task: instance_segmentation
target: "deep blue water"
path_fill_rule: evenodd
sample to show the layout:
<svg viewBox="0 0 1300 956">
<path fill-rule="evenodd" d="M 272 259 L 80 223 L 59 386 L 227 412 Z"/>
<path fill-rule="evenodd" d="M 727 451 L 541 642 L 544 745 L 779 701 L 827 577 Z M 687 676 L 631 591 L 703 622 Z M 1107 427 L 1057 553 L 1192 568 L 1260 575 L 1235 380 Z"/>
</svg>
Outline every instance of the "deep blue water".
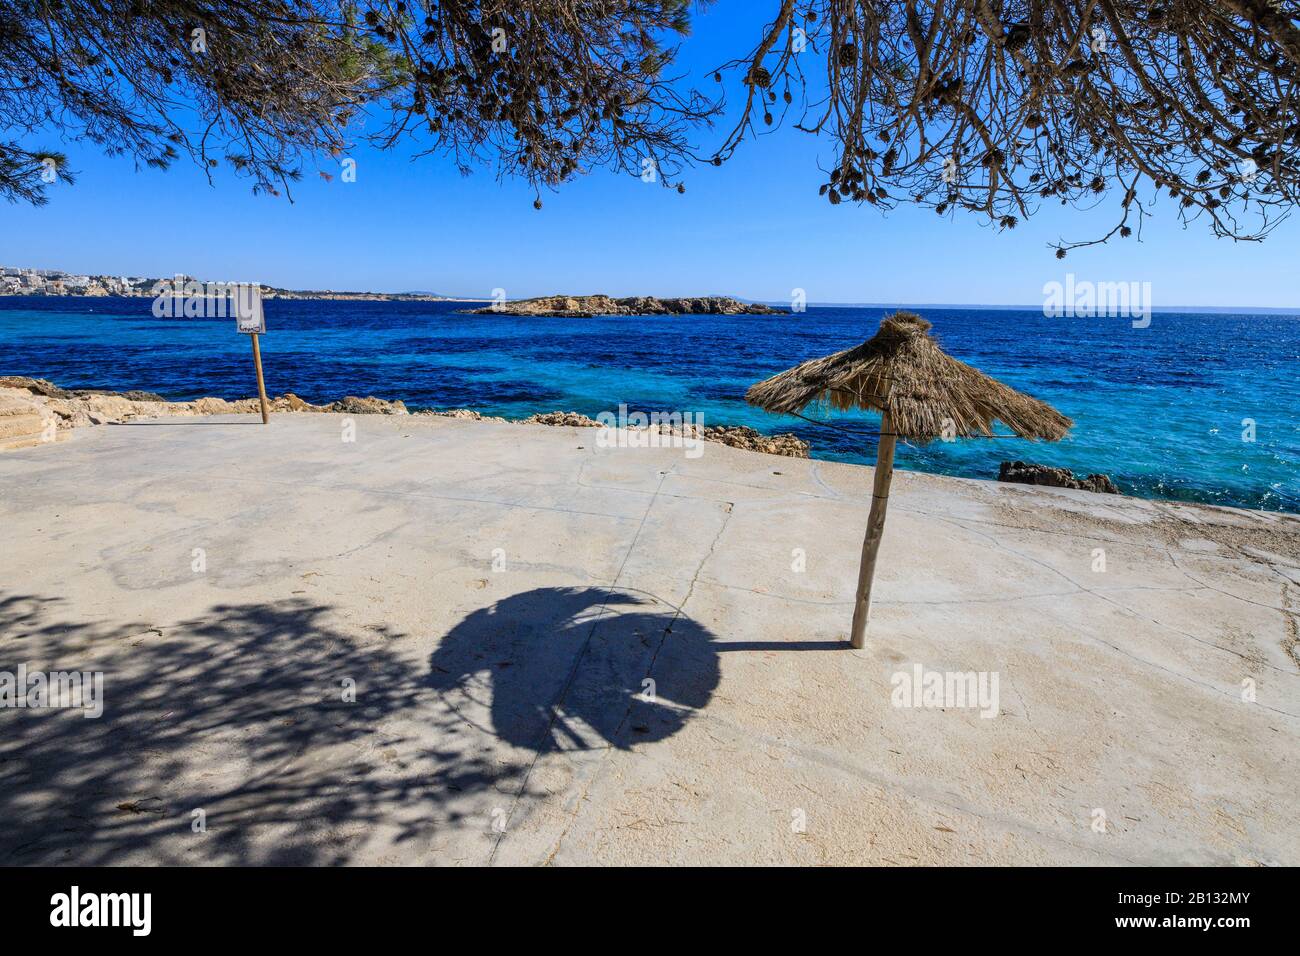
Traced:
<svg viewBox="0 0 1300 956">
<path fill-rule="evenodd" d="M 837 417 L 832 429 L 751 409 L 742 399 L 748 385 L 801 361 L 856 344 L 873 333 L 886 308 L 814 307 L 798 316 L 558 319 L 457 315 L 458 303 L 269 301 L 262 345 L 269 393 L 292 391 L 317 404 L 352 394 L 404 399 L 412 407 L 467 407 L 512 418 L 555 409 L 596 415 L 625 403 L 634 410 L 696 412 L 706 424 L 747 424 L 766 432 L 793 431 L 811 442 L 814 457 L 861 462 L 874 461 L 875 420 L 867 416 Z M 1018 458 L 1111 476 L 1130 494 L 1300 513 L 1300 315 L 1155 313 L 1148 329 L 1134 329 L 1127 318 L 1045 318 L 1040 311 L 921 308 L 949 353 L 1052 404 L 1077 421 L 1071 439 L 1050 446 L 1011 439 L 971 440 L 898 448 L 899 467 L 968 477 L 995 478 L 1001 460 Z M 249 340 L 235 332 L 233 319 L 156 319 L 149 299 L 0 298 L 0 373 L 44 377 L 66 388 L 145 389 L 179 401 L 209 395 L 233 398 L 255 395 Z M 1255 420 L 1255 442 L 1243 441 L 1243 419 Z"/>
</svg>

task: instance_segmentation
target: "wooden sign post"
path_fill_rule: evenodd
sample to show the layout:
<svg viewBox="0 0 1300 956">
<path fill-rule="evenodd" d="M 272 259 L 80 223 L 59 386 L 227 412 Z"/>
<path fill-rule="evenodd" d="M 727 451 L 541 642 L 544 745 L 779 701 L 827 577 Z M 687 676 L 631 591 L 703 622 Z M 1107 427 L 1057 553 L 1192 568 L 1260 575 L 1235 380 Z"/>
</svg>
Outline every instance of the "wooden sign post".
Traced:
<svg viewBox="0 0 1300 956">
<path fill-rule="evenodd" d="M 261 410 L 263 424 L 269 424 L 269 412 L 267 395 L 265 388 L 258 333 L 252 333 L 251 336 Z"/>
<path fill-rule="evenodd" d="M 263 424 L 269 424 L 269 406 L 265 388 L 259 341 L 259 335 L 265 333 L 265 323 L 261 297 L 260 286 L 239 286 L 231 292 L 234 301 L 238 332 L 251 335 L 254 360 Z"/>
</svg>

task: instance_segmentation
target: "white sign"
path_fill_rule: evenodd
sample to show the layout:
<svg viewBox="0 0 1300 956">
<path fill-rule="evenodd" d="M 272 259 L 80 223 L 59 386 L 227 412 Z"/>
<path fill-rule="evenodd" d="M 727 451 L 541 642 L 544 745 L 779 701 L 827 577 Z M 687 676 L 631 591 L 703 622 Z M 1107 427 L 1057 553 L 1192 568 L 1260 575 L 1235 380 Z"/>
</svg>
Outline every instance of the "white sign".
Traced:
<svg viewBox="0 0 1300 956">
<path fill-rule="evenodd" d="M 231 288 L 233 308 L 237 321 L 237 332 L 245 334 L 262 334 L 266 332 L 260 286 L 253 284 L 241 284 Z"/>
</svg>

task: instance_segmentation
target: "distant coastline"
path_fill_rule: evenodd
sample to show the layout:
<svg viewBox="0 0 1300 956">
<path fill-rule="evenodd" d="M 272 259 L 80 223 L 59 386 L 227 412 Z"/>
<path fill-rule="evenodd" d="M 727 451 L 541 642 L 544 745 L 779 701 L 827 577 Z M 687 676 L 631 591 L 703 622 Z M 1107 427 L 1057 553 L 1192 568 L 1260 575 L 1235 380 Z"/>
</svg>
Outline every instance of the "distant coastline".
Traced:
<svg viewBox="0 0 1300 956">
<path fill-rule="evenodd" d="M 193 281 L 205 286 L 205 281 L 183 274 L 165 277 L 119 276 L 104 274 L 80 274 L 63 271 L 4 266 L 0 264 L 0 296 L 34 296 L 108 298 L 154 298 L 161 283 L 171 288 Z M 485 298 L 459 297 L 423 292 L 390 293 L 325 290 L 293 290 L 261 285 L 263 299 L 355 301 L 462 302 L 489 301 Z"/>
</svg>

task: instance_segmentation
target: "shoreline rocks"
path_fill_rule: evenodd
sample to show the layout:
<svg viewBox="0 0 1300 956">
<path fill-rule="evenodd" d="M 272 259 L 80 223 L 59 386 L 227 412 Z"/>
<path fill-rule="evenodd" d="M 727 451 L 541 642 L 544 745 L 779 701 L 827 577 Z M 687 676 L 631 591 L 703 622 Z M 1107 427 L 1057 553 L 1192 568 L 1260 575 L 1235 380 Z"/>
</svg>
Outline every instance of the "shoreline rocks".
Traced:
<svg viewBox="0 0 1300 956">
<path fill-rule="evenodd" d="M 1021 461 L 1007 462 L 1000 463 L 998 481 L 1066 488 L 1108 494 L 1117 494 L 1121 493 L 1108 475 L 1097 473 L 1090 474 L 1083 478 L 1076 478 L 1071 470 Z"/>
<path fill-rule="evenodd" d="M 522 420 L 521 424 L 536 424 L 560 427 L 601 427 L 601 423 L 581 413 L 572 412 L 554 411 L 554 412 L 535 414 Z"/>
<path fill-rule="evenodd" d="M 67 429 L 146 418 L 260 413 L 260 403 L 255 397 L 233 401 L 212 397 L 174 403 L 148 392 L 117 393 L 94 390 L 65 390 L 45 380 L 12 376 L 0 378 L 0 448 L 38 444 Z M 560 411 L 536 414 L 517 421 L 486 415 L 470 409 L 409 409 L 403 401 L 351 396 L 323 405 L 312 405 L 291 392 L 267 400 L 272 413 L 310 413 L 410 415 L 557 427 L 602 427 L 602 423 L 578 412 Z M 687 426 L 688 434 L 682 429 L 659 425 L 659 432 L 723 444 L 736 448 L 787 457 L 809 458 L 809 444 L 791 433 L 768 436 L 746 426 Z"/>
<path fill-rule="evenodd" d="M 34 403 L 24 401 L 0 391 L 0 449 L 22 448 L 48 441 L 51 431 L 48 425 L 50 415 L 42 413 L 42 409 Z"/>
<path fill-rule="evenodd" d="M 556 295 L 507 302 L 478 309 L 462 310 L 463 314 L 589 318 L 600 316 L 665 315 L 707 314 L 712 315 L 785 315 L 788 311 L 761 304 L 741 302 L 733 298 L 722 296 L 671 298 L 662 299 L 650 296 L 639 296 L 616 298 L 605 295 L 572 296 Z"/>
<path fill-rule="evenodd" d="M 660 423 L 630 430 L 635 431 L 657 430 L 660 435 L 714 442 L 736 448 L 787 457 L 810 458 L 810 444 L 791 433 L 768 436 L 749 426 L 702 426 L 694 424 L 678 426 Z M 521 424 L 538 424 L 562 427 L 576 427 L 597 428 L 604 427 L 601 422 L 579 413 L 558 411 L 534 415 L 522 420 Z"/>
<path fill-rule="evenodd" d="M 496 416 L 488 416 L 471 409 L 462 408 L 446 410 L 421 409 L 410 413 L 415 416 L 443 417 L 447 418 L 495 422 L 506 422 L 507 419 Z"/>
<path fill-rule="evenodd" d="M 793 458 L 810 458 L 810 444 L 791 433 L 785 433 L 774 435 L 766 435 L 749 426 L 707 426 L 702 429 L 704 440 L 716 442 L 740 449 Z"/>
</svg>

